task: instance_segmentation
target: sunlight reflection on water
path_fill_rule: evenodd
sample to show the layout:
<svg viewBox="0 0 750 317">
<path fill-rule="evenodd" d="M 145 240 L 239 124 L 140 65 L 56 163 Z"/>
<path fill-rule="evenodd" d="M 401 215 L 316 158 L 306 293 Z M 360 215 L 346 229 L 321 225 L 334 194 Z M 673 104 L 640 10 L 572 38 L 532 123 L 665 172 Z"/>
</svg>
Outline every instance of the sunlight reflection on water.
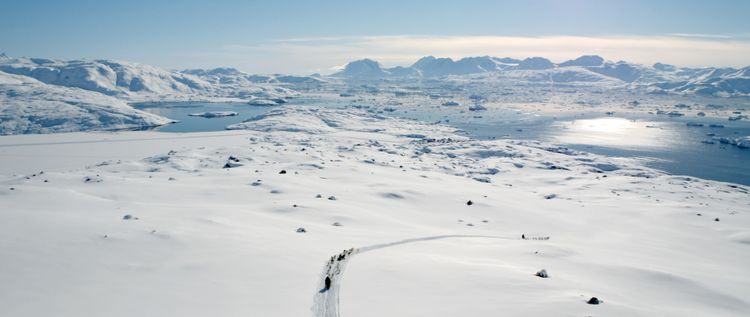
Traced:
<svg viewBox="0 0 750 317">
<path fill-rule="evenodd" d="M 616 118 L 604 117 L 606 118 L 587 119 L 556 123 L 559 129 L 559 134 L 555 135 L 554 139 L 559 142 L 570 144 L 585 144 L 623 148 L 665 148 L 673 145 L 677 138 L 677 136 L 674 131 L 665 129 L 658 123 L 637 121 L 621 118 Z"/>
</svg>

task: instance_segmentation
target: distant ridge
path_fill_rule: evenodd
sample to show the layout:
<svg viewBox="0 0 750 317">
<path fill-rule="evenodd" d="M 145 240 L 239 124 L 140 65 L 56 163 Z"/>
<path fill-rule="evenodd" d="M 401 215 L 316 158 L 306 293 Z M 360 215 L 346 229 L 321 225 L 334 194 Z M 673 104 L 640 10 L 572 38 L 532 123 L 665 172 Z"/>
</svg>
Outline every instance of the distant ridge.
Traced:
<svg viewBox="0 0 750 317">
<path fill-rule="evenodd" d="M 467 57 L 456 60 L 431 56 L 424 56 L 408 67 L 401 66 L 390 68 L 383 68 L 376 60 L 364 59 L 351 62 L 341 71 L 330 76 L 350 80 L 395 80 L 411 78 L 438 78 L 448 76 L 458 76 L 478 74 L 486 74 L 519 78 L 530 81 L 578 82 L 613 81 L 647 88 L 652 93 L 683 93 L 713 95 L 726 97 L 733 96 L 750 96 L 750 67 L 738 69 L 709 67 L 703 68 L 681 68 L 670 64 L 659 63 L 649 66 L 621 61 L 613 62 L 596 55 L 584 55 L 577 58 L 559 63 L 554 63 L 545 57 L 531 57 L 520 60 L 506 57 L 502 58 L 487 56 Z"/>
</svg>

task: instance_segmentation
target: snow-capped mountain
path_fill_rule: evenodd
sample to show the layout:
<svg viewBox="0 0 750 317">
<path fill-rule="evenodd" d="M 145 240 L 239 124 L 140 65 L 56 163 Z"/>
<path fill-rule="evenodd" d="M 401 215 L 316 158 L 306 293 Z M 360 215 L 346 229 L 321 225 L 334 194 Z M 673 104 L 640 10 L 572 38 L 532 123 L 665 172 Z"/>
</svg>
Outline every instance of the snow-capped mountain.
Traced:
<svg viewBox="0 0 750 317">
<path fill-rule="evenodd" d="M 500 58 L 488 56 L 463 58 L 456 61 L 450 58 L 424 57 L 408 67 L 383 68 L 378 62 L 368 59 L 351 62 L 341 71 L 331 76 L 340 78 L 362 80 L 375 79 L 428 78 L 436 78 L 477 74 L 490 74 L 497 77 L 528 82 L 559 82 L 572 83 L 579 82 L 586 83 L 597 82 L 608 85 L 639 87 L 647 87 L 651 92 L 674 93 L 693 93 L 723 96 L 737 96 L 750 95 L 750 80 L 747 69 L 719 68 L 680 68 L 669 64 L 657 63 L 650 66 L 620 61 L 614 62 L 595 55 L 586 55 L 557 64 L 543 57 L 532 57 L 521 60 L 509 58 Z"/>
<path fill-rule="evenodd" d="M 545 58 L 539 57 L 530 57 L 532 58 L 527 58 L 519 62 L 515 69 L 524 70 L 538 70 L 551 69 L 556 66 L 549 60 Z"/>
<path fill-rule="evenodd" d="M 497 61 L 493 58 L 488 56 L 478 57 L 467 57 L 454 62 L 451 58 L 436 58 L 432 56 L 428 56 L 421 59 L 414 63 L 411 67 L 419 71 L 419 73 L 426 77 L 450 75 L 458 75 L 498 71 L 502 69 L 502 64 Z"/>
<path fill-rule="evenodd" d="M 343 77 L 352 78 L 375 79 L 389 76 L 392 74 L 382 69 L 379 63 L 373 60 L 369 59 L 363 59 L 348 63 L 342 71 L 335 74 L 342 76 Z"/>
<path fill-rule="evenodd" d="M 587 67 L 598 66 L 602 65 L 604 63 L 604 59 L 602 57 L 595 55 L 584 55 L 572 60 L 567 61 L 559 64 L 560 67 L 577 66 Z"/>
</svg>

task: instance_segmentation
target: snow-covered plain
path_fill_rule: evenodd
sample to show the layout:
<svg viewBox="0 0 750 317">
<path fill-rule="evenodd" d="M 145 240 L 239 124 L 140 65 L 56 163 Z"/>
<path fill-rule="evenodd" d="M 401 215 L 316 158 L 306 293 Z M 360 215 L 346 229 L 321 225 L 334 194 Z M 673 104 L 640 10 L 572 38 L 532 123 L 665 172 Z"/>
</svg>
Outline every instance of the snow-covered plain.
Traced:
<svg viewBox="0 0 750 317">
<path fill-rule="evenodd" d="M 479 141 L 466 138 L 447 126 L 392 118 L 353 109 L 328 109 L 282 106 L 277 110 L 232 127 L 230 132 L 167 134 L 152 132 L 85 133 L 6 136 L 0 138 L 0 288 L 0 316 L 494 316 L 747 316 L 750 311 L 750 255 L 750 196 L 743 186 L 664 174 L 625 159 L 603 157 L 532 141 Z M 346 259 L 346 272 L 334 276 L 332 290 L 320 293 L 330 257 L 352 247 L 359 253 Z M 603 301 L 598 306 L 585 303 L 592 296 Z M 545 268 L 549 278 L 534 276 Z M 407 239 L 413 243 L 387 245 Z"/>
</svg>

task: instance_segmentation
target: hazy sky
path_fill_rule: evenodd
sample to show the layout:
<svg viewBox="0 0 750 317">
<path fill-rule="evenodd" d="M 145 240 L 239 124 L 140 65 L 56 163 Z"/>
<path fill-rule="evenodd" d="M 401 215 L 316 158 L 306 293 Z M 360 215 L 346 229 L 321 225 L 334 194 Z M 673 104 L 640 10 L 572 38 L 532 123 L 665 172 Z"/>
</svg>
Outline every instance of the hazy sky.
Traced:
<svg viewBox="0 0 750 317">
<path fill-rule="evenodd" d="M 134 61 L 170 68 L 233 66 L 249 72 L 267 73 L 276 72 L 303 74 L 315 72 L 328 72 L 350 60 L 369 57 L 388 65 L 407 65 L 424 55 L 455 57 L 483 55 L 518 57 L 543 56 L 559 61 L 584 54 L 599 54 L 610 60 L 626 60 L 648 64 L 659 61 L 686 66 L 750 66 L 750 0 L 659 1 L 613 0 L 439 1 L 378 0 L 360 1 L 249 1 L 147 0 L 96 1 L 70 0 L 64 1 L 0 0 L 0 51 L 12 56 L 60 58 L 104 58 Z"/>
</svg>

